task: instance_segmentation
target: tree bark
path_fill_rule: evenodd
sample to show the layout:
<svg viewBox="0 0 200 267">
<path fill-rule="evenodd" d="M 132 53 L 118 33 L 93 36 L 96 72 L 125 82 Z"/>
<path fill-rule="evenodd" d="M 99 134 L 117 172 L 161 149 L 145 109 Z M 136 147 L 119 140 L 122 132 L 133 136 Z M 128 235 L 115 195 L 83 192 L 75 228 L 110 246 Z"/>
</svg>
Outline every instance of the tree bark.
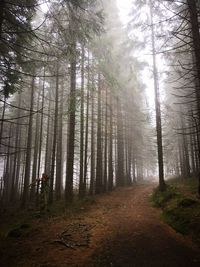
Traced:
<svg viewBox="0 0 200 267">
<path fill-rule="evenodd" d="M 90 169 L 90 188 L 89 192 L 91 196 L 92 195 L 94 194 L 94 190 L 95 174 L 95 160 L 94 143 L 94 97 L 95 93 L 94 76 L 94 72 L 92 72 L 92 80 L 91 97 L 91 152 Z M 92 67 L 94 67 L 93 65 Z"/>
<path fill-rule="evenodd" d="M 161 115 L 160 100 L 159 87 L 158 80 L 158 76 L 156 60 L 155 41 L 154 23 L 153 20 L 152 1 L 153 0 L 150 0 L 150 14 L 151 32 L 152 44 L 153 64 L 153 69 L 154 83 L 155 99 L 156 119 L 157 142 L 157 144 L 158 162 L 159 174 L 159 189 L 164 192 L 166 185 L 165 187 L 164 174 L 163 157 L 163 153 L 162 134 L 162 128 Z"/>
<path fill-rule="evenodd" d="M 101 115 L 102 117 L 101 104 L 101 76 L 99 72 L 98 77 L 98 106 L 97 125 L 97 149 L 96 168 L 96 178 L 95 193 L 97 194 L 101 193 L 103 188 L 102 169 L 102 120 Z"/>
<path fill-rule="evenodd" d="M 88 138 L 89 128 L 88 130 L 89 122 L 89 91 L 90 90 L 89 85 L 90 76 L 89 69 L 89 54 L 88 56 L 88 82 L 87 87 L 86 108 L 86 117 L 85 134 L 85 147 L 84 164 L 84 172 L 83 189 L 83 195 L 84 197 L 86 193 L 87 179 L 87 173 L 88 165 L 87 167 L 88 161 L 87 163 L 88 157 Z"/>
<path fill-rule="evenodd" d="M 121 102 L 118 96 L 117 103 L 117 170 L 116 185 L 119 186 L 124 186 L 125 184 L 124 165 L 124 141 L 123 126 L 122 111 Z"/>
<path fill-rule="evenodd" d="M 71 57 L 70 70 L 71 68 L 70 79 L 70 96 L 69 111 L 69 115 L 68 136 L 68 140 L 67 159 L 66 176 L 66 180 L 65 197 L 66 203 L 72 202 L 73 200 L 73 177 L 74 157 L 75 136 L 75 123 L 76 103 L 76 45 L 75 40 L 72 46 L 73 54 Z"/>
<path fill-rule="evenodd" d="M 62 187 L 63 169 L 63 101 L 64 89 L 64 85 L 62 84 L 61 94 L 60 101 L 60 108 L 58 122 L 58 139 L 57 143 L 56 162 L 56 184 L 55 186 L 56 200 L 60 200 L 61 199 Z"/>
<path fill-rule="evenodd" d="M 109 157 L 108 174 L 108 189 L 110 192 L 113 188 L 113 114 L 112 97 L 112 92 L 110 92 L 110 117 L 109 134 Z"/>
<path fill-rule="evenodd" d="M 50 178 L 49 193 L 49 201 L 48 199 L 49 204 L 52 204 L 53 202 L 54 181 L 55 169 L 56 152 L 57 140 L 58 119 L 58 106 L 59 88 L 59 64 L 57 60 L 56 79 L 55 97 L 55 102 L 54 127 L 53 141 L 52 150 L 51 168 Z"/>
<path fill-rule="evenodd" d="M 38 144 L 39 136 L 39 130 L 38 132 L 39 124 L 39 113 L 37 113 L 36 117 L 35 134 L 34 149 L 33 158 L 32 175 L 32 179 L 31 184 L 32 184 L 30 189 L 30 200 L 33 201 L 35 196 L 36 188 L 37 172 L 38 157 L 39 147 L 38 148 L 39 142 Z M 38 92 L 37 110 L 39 110 L 39 103 L 40 93 Z"/>
<path fill-rule="evenodd" d="M 35 77 L 33 77 L 32 80 L 31 90 L 30 109 L 30 114 L 28 128 L 27 144 L 26 153 L 25 171 L 24 178 L 24 185 L 22 199 L 22 203 L 21 203 L 23 208 L 27 206 L 27 204 L 29 196 L 30 175 L 31 161 L 32 145 L 32 141 L 33 115 L 34 97 L 34 91 L 35 81 Z"/>
<path fill-rule="evenodd" d="M 79 198 L 83 198 L 84 196 L 84 81 L 85 81 L 84 77 L 84 73 L 85 67 L 84 69 L 85 59 L 85 53 L 84 48 L 82 45 L 82 49 L 81 66 L 81 98 L 80 117 L 80 165 L 79 184 Z"/>
</svg>

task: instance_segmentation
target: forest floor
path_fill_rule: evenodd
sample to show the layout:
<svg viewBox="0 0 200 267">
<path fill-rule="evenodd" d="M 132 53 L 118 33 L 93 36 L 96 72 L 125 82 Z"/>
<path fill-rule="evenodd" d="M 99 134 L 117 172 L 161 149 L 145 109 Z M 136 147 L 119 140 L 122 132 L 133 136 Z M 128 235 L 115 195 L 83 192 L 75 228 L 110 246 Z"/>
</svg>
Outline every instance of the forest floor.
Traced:
<svg viewBox="0 0 200 267">
<path fill-rule="evenodd" d="M 31 227 L 24 225 L 20 227 L 26 229 L 25 234 L 17 236 L 13 235 L 5 238 L 1 238 L 0 253 L 0 267 L 67 267 L 107 267 L 111 266 L 116 267 L 187 267 L 200 266 L 200 251 L 190 238 L 177 233 L 169 226 L 162 221 L 160 217 L 161 210 L 152 207 L 149 198 L 155 185 L 153 184 L 145 184 L 132 187 L 118 189 L 111 193 L 108 193 L 95 197 L 93 201 L 84 202 L 79 208 L 78 212 L 73 213 L 69 216 L 63 215 L 48 217 L 35 218 L 31 220 Z"/>
</svg>

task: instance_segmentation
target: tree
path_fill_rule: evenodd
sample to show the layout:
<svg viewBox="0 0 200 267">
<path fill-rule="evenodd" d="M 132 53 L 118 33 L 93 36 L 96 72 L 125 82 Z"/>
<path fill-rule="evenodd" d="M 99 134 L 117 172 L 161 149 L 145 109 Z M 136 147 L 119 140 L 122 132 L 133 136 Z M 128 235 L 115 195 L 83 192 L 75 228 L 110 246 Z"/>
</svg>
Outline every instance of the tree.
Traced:
<svg viewBox="0 0 200 267">
<path fill-rule="evenodd" d="M 32 18 L 35 13 L 35 9 L 37 2 L 36 0 L 20 1 L 10 1 L 2 0 L 0 3 L 0 42 L 1 40 L 0 49 L 0 55 L 1 69 L 0 67 L 1 84 L 3 88 L 3 94 L 7 97 L 17 89 L 16 84 L 19 82 L 21 70 L 24 66 L 23 62 L 26 57 L 25 52 L 30 42 L 34 35 L 34 31 L 32 27 L 31 22 Z"/>
<path fill-rule="evenodd" d="M 155 93 L 155 99 L 156 117 L 156 121 L 157 141 L 158 158 L 159 174 L 159 188 L 161 191 L 165 190 L 164 172 L 163 159 L 163 153 L 162 134 L 162 127 L 161 118 L 160 99 L 159 91 L 158 78 L 156 60 L 155 40 L 154 26 L 152 8 L 152 1 L 150 0 L 150 18 L 151 28 L 152 44 L 153 64 L 154 85 Z"/>
<path fill-rule="evenodd" d="M 26 157 L 25 168 L 24 181 L 24 185 L 22 199 L 22 207 L 26 207 L 28 201 L 29 193 L 30 178 L 31 166 L 31 159 L 32 149 L 32 145 L 33 119 L 33 114 L 34 96 L 35 78 L 34 76 L 32 79 L 31 88 L 30 107 L 30 111 L 28 127 L 27 140 Z"/>
</svg>

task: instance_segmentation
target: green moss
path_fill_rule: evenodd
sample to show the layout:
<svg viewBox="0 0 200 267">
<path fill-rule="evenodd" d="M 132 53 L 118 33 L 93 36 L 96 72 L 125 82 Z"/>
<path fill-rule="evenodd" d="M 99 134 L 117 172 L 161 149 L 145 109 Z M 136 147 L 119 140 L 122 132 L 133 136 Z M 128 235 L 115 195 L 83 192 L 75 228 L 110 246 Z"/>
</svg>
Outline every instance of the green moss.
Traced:
<svg viewBox="0 0 200 267">
<path fill-rule="evenodd" d="M 184 218 L 183 214 L 182 214 L 178 212 L 173 212 L 176 210 L 167 210 L 169 211 L 164 211 L 162 214 L 162 219 L 167 223 L 174 229 L 178 232 L 182 233 L 183 234 L 187 234 L 189 233 L 190 225 L 190 220 L 188 218 Z"/>
<path fill-rule="evenodd" d="M 158 207 L 164 207 L 168 201 L 172 200 L 171 199 L 177 198 L 181 195 L 177 192 L 176 192 L 175 188 L 171 187 L 172 186 L 167 186 L 165 191 L 160 191 L 159 188 L 156 188 L 153 193 L 151 197 L 151 199 L 153 206 Z"/>
<path fill-rule="evenodd" d="M 196 179 L 189 178 L 184 180 L 179 178 L 180 179 L 176 179 L 170 180 L 169 184 L 164 192 L 159 191 L 159 189 L 155 189 L 152 195 L 151 200 L 154 206 L 162 208 L 162 216 L 161 214 L 162 219 L 178 232 L 185 234 L 191 234 L 197 242 L 200 240 L 200 204 L 199 200 L 195 198 L 194 189 L 196 185 Z"/>
</svg>

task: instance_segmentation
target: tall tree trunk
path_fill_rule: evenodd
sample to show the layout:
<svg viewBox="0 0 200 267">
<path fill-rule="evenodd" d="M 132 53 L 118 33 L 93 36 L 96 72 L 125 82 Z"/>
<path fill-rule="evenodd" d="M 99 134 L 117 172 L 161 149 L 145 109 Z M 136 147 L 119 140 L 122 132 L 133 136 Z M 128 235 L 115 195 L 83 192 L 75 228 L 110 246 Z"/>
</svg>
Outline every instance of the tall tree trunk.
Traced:
<svg viewBox="0 0 200 267">
<path fill-rule="evenodd" d="M 30 200 L 33 201 L 35 196 L 36 189 L 35 186 L 36 188 L 37 170 L 38 158 L 38 154 L 39 146 L 38 148 L 39 142 L 38 144 L 39 136 L 39 130 L 38 132 L 39 124 L 39 112 L 37 112 L 36 118 L 35 133 L 34 150 L 32 172 L 31 190 L 30 191 Z M 39 105 L 40 93 L 38 92 L 37 109 L 38 111 L 39 109 Z"/>
<path fill-rule="evenodd" d="M 85 66 L 84 68 L 85 60 L 85 53 L 84 46 L 82 46 L 82 50 L 81 65 L 81 99 L 80 118 L 80 165 L 79 184 L 79 198 L 83 198 L 84 196 L 84 157 L 84 80 L 85 82 L 84 76 Z"/>
<path fill-rule="evenodd" d="M 101 102 L 101 89 L 102 91 L 101 84 L 101 76 L 99 72 L 98 77 L 98 106 L 97 125 L 97 149 L 96 168 L 96 178 L 95 193 L 97 194 L 101 193 L 103 188 L 102 169 L 102 120 L 101 115 L 102 117 Z"/>
<path fill-rule="evenodd" d="M 92 80 L 91 97 L 91 153 L 90 170 L 90 195 L 93 195 L 94 193 L 95 174 L 95 162 L 94 141 L 94 97 L 95 93 L 94 76 L 94 72 L 92 72 Z M 93 69 L 93 66 L 92 67 Z"/>
<path fill-rule="evenodd" d="M 42 102 L 41 106 L 40 123 L 40 129 L 39 144 L 39 148 L 38 163 L 37 178 L 40 178 L 40 174 L 41 160 L 42 151 L 43 137 L 43 130 L 44 124 L 43 126 L 44 116 L 44 104 L 45 88 L 45 75 L 46 75 L 45 71 L 45 67 L 44 66 L 44 70 L 43 77 L 44 75 L 42 89 Z"/>
<path fill-rule="evenodd" d="M 22 207 L 26 207 L 29 198 L 29 194 L 30 176 L 31 160 L 32 146 L 32 136 L 33 120 L 33 116 L 34 98 L 34 91 L 35 81 L 35 77 L 33 77 L 32 80 L 31 91 L 30 108 L 30 112 L 28 128 L 27 144 L 26 153 L 25 171 L 24 178 L 24 185 L 22 199 Z"/>
<path fill-rule="evenodd" d="M 122 109 L 120 99 L 119 101 L 119 97 L 117 100 L 117 170 L 116 185 L 119 186 L 124 186 L 125 184 L 124 165 L 124 139 L 123 128 Z"/>
<path fill-rule="evenodd" d="M 17 114 L 18 119 L 17 120 L 17 124 L 15 134 L 15 145 L 14 143 L 15 149 L 15 153 L 13 163 L 12 181 L 11 196 L 11 201 L 12 203 L 15 199 L 16 193 L 15 195 L 16 186 L 15 188 L 16 183 L 16 179 L 17 175 L 16 171 L 17 167 L 17 162 L 20 152 L 18 152 L 20 145 L 19 146 L 20 138 L 19 140 L 20 134 L 20 121 L 21 111 L 20 106 L 21 108 L 21 92 L 18 96 L 18 106 L 19 108 Z"/>
<path fill-rule="evenodd" d="M 44 105 L 45 87 L 45 75 L 46 75 L 45 71 L 45 67 L 44 66 L 44 70 L 43 74 L 44 78 L 43 77 L 42 94 L 42 102 L 41 109 L 40 120 L 39 143 L 39 149 L 38 162 L 37 177 L 38 181 L 36 187 L 36 206 L 40 205 L 39 204 L 39 182 L 40 176 L 41 158 L 42 153 L 43 135 L 43 131 L 44 111 Z M 47 130 L 47 137 L 48 135 L 49 134 Z M 48 119 L 48 124 L 49 122 L 49 118 Z M 49 116 L 49 114 L 47 115 Z M 50 104 L 50 101 L 49 102 Z"/>
<path fill-rule="evenodd" d="M 62 84 L 61 94 L 60 101 L 60 107 L 59 116 L 58 123 L 59 121 L 58 136 L 57 146 L 56 161 L 56 184 L 55 186 L 56 200 L 60 200 L 61 199 L 62 187 L 63 169 L 63 102 L 64 88 L 64 84 Z"/>
<path fill-rule="evenodd" d="M 4 119 L 6 107 L 6 99 L 4 95 L 4 100 L 2 113 L 1 117 L 0 132 L 0 150 L 2 145 L 2 143 L 1 145 L 3 138 L 4 124 Z M 1 155 L 1 151 L 0 153 Z"/>
<path fill-rule="evenodd" d="M 152 44 L 153 64 L 154 87 L 155 93 L 155 101 L 156 117 L 156 121 L 157 141 L 157 149 L 158 157 L 159 177 L 159 188 L 161 191 L 165 190 L 164 172 L 163 159 L 163 153 L 162 134 L 162 128 L 161 117 L 160 100 L 159 87 L 158 80 L 158 76 L 156 60 L 155 41 L 154 23 L 153 18 L 152 4 L 152 0 L 150 0 L 150 16 L 151 32 Z"/>
<path fill-rule="evenodd" d="M 18 153 L 16 165 L 15 183 L 14 185 L 13 196 L 13 200 L 18 199 L 19 195 L 19 182 L 20 178 L 21 162 L 22 153 L 20 150 Z M 17 147 L 21 147 L 21 142 L 22 144 L 21 138 L 22 140 L 21 135 L 21 126 L 19 129 L 19 135 L 18 140 L 19 140 L 17 145 L 19 146 Z"/>
<path fill-rule="evenodd" d="M 58 109 L 59 85 L 59 64 L 57 60 L 56 79 L 55 97 L 55 108 L 54 113 L 55 111 L 54 118 L 54 127 L 53 142 L 52 151 L 51 168 L 50 178 L 49 193 L 49 204 L 52 204 L 53 202 L 53 195 L 54 183 L 55 165 L 56 151 L 57 141 L 57 137 L 58 119 Z"/>
<path fill-rule="evenodd" d="M 186 134 L 184 128 L 185 128 L 185 124 L 183 123 L 183 119 L 181 122 L 182 124 L 183 134 L 182 138 L 183 142 L 183 152 L 184 160 L 185 174 L 185 178 L 188 178 L 190 175 L 190 163 L 189 158 L 188 143 Z"/>
<path fill-rule="evenodd" d="M 52 137 L 53 123 L 51 113 L 51 106 L 52 108 L 51 102 L 51 98 L 49 101 L 48 111 L 48 115 L 47 130 L 46 145 L 45 154 L 45 158 L 44 173 L 49 176 L 50 176 L 50 168 L 51 162 L 52 146 Z M 50 95 L 49 96 L 50 98 Z"/>
<path fill-rule="evenodd" d="M 45 155 L 44 170 L 44 174 L 48 176 L 46 177 L 50 177 L 51 173 L 51 165 L 52 147 L 52 140 L 53 134 L 52 136 L 53 126 L 54 126 L 53 123 L 54 121 L 51 115 L 51 107 L 52 107 L 51 103 L 52 99 L 51 100 L 51 95 L 49 92 L 48 114 L 47 129 L 46 143 L 45 148 Z M 39 204 L 39 197 L 40 185 L 40 181 L 37 182 L 36 202 L 36 206 L 40 205 Z M 43 131 L 42 129 L 41 133 L 41 135 Z M 42 119 L 41 124 L 43 120 L 44 119 Z M 41 139 L 40 142 L 41 143 L 42 143 Z M 39 175 L 38 178 L 40 178 Z M 41 128 L 41 125 L 40 126 Z M 43 128 L 43 125 L 42 126 Z"/>
<path fill-rule="evenodd" d="M 6 162 L 5 167 L 3 178 L 4 178 L 4 184 L 3 199 L 3 203 L 5 207 L 8 204 L 10 196 L 11 186 L 11 174 L 10 170 L 12 170 L 11 165 L 11 141 L 12 127 L 11 129 L 12 124 L 10 124 L 9 131 L 9 140 L 7 150 Z"/>
<path fill-rule="evenodd" d="M 107 137 L 108 133 L 108 90 L 106 86 L 105 99 L 105 135 L 104 152 L 104 168 L 103 183 L 103 187 L 105 192 L 107 190 L 108 176 L 107 178 L 108 174 L 107 160 L 108 148 L 108 135 Z"/>
<path fill-rule="evenodd" d="M 88 157 L 88 134 L 89 128 L 88 130 L 89 122 L 89 89 L 90 91 L 89 85 L 89 81 L 90 77 L 89 72 L 89 66 L 88 69 L 88 81 L 87 88 L 86 109 L 86 117 L 85 134 L 85 147 L 84 164 L 84 178 L 83 185 L 84 183 L 83 192 L 84 197 L 86 193 L 87 179 L 87 173 L 88 165 L 87 167 L 88 161 L 87 163 Z M 89 54 L 88 56 L 88 67 L 89 65 Z"/>
<path fill-rule="evenodd" d="M 136 183 L 136 163 L 135 154 L 135 150 L 133 154 L 132 152 L 132 169 L 133 183 Z"/>
<path fill-rule="evenodd" d="M 71 55 L 71 60 L 70 67 L 71 71 L 70 76 L 70 93 L 69 114 L 68 135 L 68 142 L 67 157 L 66 176 L 66 180 L 65 197 L 66 203 L 74 201 L 73 200 L 73 175 L 74 159 L 75 139 L 75 123 L 76 103 L 76 45 L 75 40 L 72 46 L 73 55 Z"/>
<path fill-rule="evenodd" d="M 109 134 L 109 157 L 108 174 L 108 189 L 110 192 L 113 188 L 113 114 L 112 97 L 112 92 L 110 92 L 110 117 Z"/>
</svg>

